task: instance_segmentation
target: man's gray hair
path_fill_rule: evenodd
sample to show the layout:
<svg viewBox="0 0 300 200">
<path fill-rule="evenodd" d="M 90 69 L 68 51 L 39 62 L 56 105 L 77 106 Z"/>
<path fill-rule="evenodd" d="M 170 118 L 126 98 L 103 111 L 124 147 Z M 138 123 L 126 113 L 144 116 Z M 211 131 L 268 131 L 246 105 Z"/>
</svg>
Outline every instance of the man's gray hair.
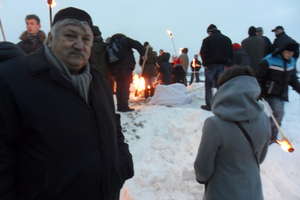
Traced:
<svg viewBox="0 0 300 200">
<path fill-rule="evenodd" d="M 79 26 L 80 27 L 84 30 L 86 30 L 84 25 L 88 25 L 89 26 L 88 22 L 78 20 L 76 19 L 69 18 L 65 19 L 55 23 L 51 28 L 50 32 L 52 36 L 52 37 L 56 37 L 54 36 L 59 32 L 62 27 L 69 25 Z"/>
</svg>

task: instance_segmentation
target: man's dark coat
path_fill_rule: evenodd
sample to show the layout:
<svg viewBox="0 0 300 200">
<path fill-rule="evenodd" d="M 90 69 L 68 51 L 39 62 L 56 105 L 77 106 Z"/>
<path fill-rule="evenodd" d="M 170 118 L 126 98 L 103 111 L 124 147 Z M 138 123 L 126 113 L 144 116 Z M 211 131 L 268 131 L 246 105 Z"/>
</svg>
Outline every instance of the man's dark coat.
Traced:
<svg viewBox="0 0 300 200">
<path fill-rule="evenodd" d="M 85 101 L 73 87 L 62 75 L 59 70 L 46 60 L 43 50 L 36 54 L 12 60 L 0 65 L 0 194 L 0 200 L 35 200 L 39 199 L 48 200 L 115 200 L 118 192 L 125 180 L 133 176 L 133 167 L 132 158 L 124 139 L 121 129 L 119 116 L 115 114 L 112 96 L 110 91 L 105 85 L 100 73 L 91 68 L 92 79 L 89 94 L 89 104 Z"/>
</svg>

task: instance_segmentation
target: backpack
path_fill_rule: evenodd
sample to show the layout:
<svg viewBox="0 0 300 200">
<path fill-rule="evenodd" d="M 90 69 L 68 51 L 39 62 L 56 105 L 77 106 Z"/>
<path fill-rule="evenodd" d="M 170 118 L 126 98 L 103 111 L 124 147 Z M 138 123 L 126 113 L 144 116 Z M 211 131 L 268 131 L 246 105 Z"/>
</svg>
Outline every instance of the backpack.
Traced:
<svg viewBox="0 0 300 200">
<path fill-rule="evenodd" d="M 108 39 L 106 48 L 107 56 L 108 63 L 112 64 L 117 62 L 123 59 L 124 55 L 124 51 L 122 41 L 123 38 L 121 37 L 110 37 L 112 38 Z"/>
</svg>

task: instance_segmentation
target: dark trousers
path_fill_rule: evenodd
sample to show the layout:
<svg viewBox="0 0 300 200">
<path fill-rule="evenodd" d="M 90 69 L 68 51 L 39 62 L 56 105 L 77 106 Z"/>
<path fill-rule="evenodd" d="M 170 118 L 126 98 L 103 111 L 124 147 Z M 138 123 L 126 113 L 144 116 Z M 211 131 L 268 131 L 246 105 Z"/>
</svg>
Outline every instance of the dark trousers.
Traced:
<svg viewBox="0 0 300 200">
<path fill-rule="evenodd" d="M 216 87 L 217 89 L 217 81 L 220 75 L 223 73 L 224 69 L 224 65 L 220 64 L 211 64 L 213 65 L 208 65 L 205 69 L 205 99 L 206 105 L 211 106 L 212 102 L 212 96 L 213 98 L 212 91 L 213 87 Z"/>
<path fill-rule="evenodd" d="M 192 71 L 190 82 L 190 86 L 193 82 L 194 80 L 194 78 L 196 78 L 196 82 L 200 82 L 199 75 L 200 74 L 199 71 Z"/>
<path fill-rule="evenodd" d="M 264 99 L 269 103 L 269 104 L 273 111 L 273 113 L 274 117 L 280 126 L 284 115 L 284 101 L 282 99 L 275 97 L 268 97 Z M 277 138 L 278 134 L 278 130 L 275 124 L 271 118 L 271 125 L 272 133 L 271 140 L 275 141 L 275 140 L 279 138 Z"/>
<path fill-rule="evenodd" d="M 130 84 L 132 81 L 132 71 L 130 70 L 121 70 L 123 71 L 118 71 L 115 75 L 115 80 L 117 85 L 116 88 L 117 106 L 118 109 L 124 109 L 128 108 L 129 92 Z"/>
</svg>

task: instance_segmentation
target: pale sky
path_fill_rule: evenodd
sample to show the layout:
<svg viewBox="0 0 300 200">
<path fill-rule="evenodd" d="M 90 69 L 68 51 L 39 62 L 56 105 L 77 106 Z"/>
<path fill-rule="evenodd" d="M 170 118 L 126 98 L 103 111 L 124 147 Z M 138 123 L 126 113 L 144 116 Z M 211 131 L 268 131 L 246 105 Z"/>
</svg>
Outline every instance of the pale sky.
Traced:
<svg viewBox="0 0 300 200">
<path fill-rule="evenodd" d="M 216 25 L 223 33 L 230 37 L 233 42 L 240 42 L 247 37 L 248 26 L 263 26 L 266 35 L 273 41 L 275 36 L 271 31 L 276 25 L 282 25 L 288 34 L 300 43 L 300 0 L 208 0 L 204 1 L 200 0 L 149 0 L 145 1 L 141 0 L 112 0 L 108 1 L 102 0 L 56 0 L 57 5 L 53 10 L 54 14 L 60 9 L 70 6 L 77 7 L 86 10 L 92 17 L 95 25 L 99 26 L 102 32 L 103 37 L 105 38 L 115 33 L 121 32 L 128 36 L 141 42 L 149 41 L 155 50 L 164 49 L 173 54 L 172 44 L 166 33 L 166 29 L 170 29 L 174 34 L 174 39 L 176 48 L 187 47 L 189 51 L 190 58 L 193 54 L 198 53 L 203 38 L 207 36 L 206 31 L 207 26 L 212 23 Z M 7 39 L 13 42 L 19 42 L 18 38 L 25 29 L 24 17 L 28 14 L 37 14 L 41 19 L 42 28 L 45 32 L 49 32 L 49 14 L 47 4 L 47 0 L 0 0 L 0 17 L 2 21 Z"/>
</svg>

